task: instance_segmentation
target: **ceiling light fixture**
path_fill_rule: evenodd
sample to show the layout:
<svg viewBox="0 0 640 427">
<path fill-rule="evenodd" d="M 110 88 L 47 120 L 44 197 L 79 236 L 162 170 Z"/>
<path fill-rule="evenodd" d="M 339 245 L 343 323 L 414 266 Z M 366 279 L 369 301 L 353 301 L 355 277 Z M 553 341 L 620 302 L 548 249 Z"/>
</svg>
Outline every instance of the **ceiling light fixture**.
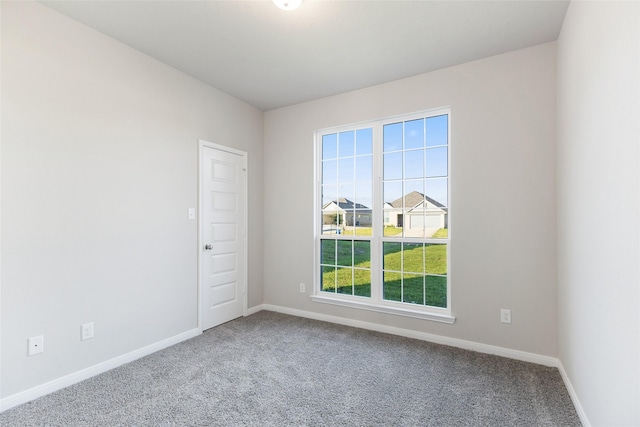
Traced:
<svg viewBox="0 0 640 427">
<path fill-rule="evenodd" d="M 272 0 L 275 5 L 280 8 L 284 10 L 290 11 L 295 9 L 299 7 L 302 2 L 302 0 Z"/>
</svg>

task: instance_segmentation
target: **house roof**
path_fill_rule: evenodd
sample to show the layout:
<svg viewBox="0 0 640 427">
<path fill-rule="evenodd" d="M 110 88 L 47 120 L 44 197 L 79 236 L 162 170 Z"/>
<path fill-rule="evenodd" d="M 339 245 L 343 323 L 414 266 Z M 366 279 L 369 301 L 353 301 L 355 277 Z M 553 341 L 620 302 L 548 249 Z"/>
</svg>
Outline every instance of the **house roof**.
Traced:
<svg viewBox="0 0 640 427">
<path fill-rule="evenodd" d="M 340 209 L 344 210 L 363 209 L 370 210 L 370 208 L 364 205 L 359 203 L 355 203 L 348 199 L 344 198 L 340 198 L 340 199 L 329 202 L 324 205 L 322 209 L 325 209 L 332 203 L 336 204 Z"/>
<path fill-rule="evenodd" d="M 391 206 L 395 208 L 403 208 L 403 200 L 405 200 L 405 207 L 407 208 L 416 206 L 426 200 L 428 202 L 440 208 L 444 208 L 444 205 L 437 201 L 417 191 L 413 191 L 402 197 L 397 199 L 390 203 Z"/>
</svg>

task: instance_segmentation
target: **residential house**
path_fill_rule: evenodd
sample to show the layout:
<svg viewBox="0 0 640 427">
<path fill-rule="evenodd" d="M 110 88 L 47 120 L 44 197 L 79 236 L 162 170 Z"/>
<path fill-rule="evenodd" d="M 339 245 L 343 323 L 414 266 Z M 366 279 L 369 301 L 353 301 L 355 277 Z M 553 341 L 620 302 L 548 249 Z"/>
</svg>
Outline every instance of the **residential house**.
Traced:
<svg viewBox="0 0 640 427">
<path fill-rule="evenodd" d="M 323 218 L 323 226 L 354 226 L 371 227 L 372 221 L 372 209 L 360 203 L 356 203 L 346 198 L 341 198 L 327 203 L 322 206 Z"/>
<path fill-rule="evenodd" d="M 441 203 L 417 191 L 412 191 L 406 195 L 384 205 L 384 226 L 392 226 L 404 229 L 405 236 L 430 237 L 439 229 L 448 227 L 448 209 Z"/>
</svg>

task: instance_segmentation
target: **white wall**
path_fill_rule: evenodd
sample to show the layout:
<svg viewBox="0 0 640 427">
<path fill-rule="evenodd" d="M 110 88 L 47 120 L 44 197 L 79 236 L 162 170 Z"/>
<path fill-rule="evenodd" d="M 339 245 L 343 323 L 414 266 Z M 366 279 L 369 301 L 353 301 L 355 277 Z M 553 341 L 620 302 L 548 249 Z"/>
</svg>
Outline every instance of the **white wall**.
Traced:
<svg viewBox="0 0 640 427">
<path fill-rule="evenodd" d="M 636 2 L 571 2 L 558 43 L 558 157 L 557 162 L 558 198 L 558 262 L 559 350 L 560 358 L 586 416 L 593 426 L 640 426 L 640 65 L 640 4 Z"/>
<path fill-rule="evenodd" d="M 265 113 L 265 171 L 264 188 L 265 214 L 264 297 L 267 304 L 381 324 L 456 338 L 549 356 L 557 356 L 556 288 L 555 145 L 555 89 L 556 51 L 555 42 L 486 59 L 369 88 L 272 111 Z M 452 307 L 457 323 L 450 325 L 315 303 L 298 291 L 298 282 L 313 283 L 313 257 L 314 180 L 313 133 L 318 129 L 445 106 L 451 106 L 451 204 L 452 242 L 451 253 Z M 499 308 L 512 308 L 513 324 L 499 323 Z"/>
<path fill-rule="evenodd" d="M 187 208 L 197 206 L 197 139 L 202 138 L 249 152 L 249 204 L 258 208 L 249 210 L 249 306 L 262 302 L 262 112 L 37 3 L 2 2 L 2 49 L 1 242 L 2 398 L 188 331 L 197 327 L 197 222 L 187 220 Z M 26 358 L 26 338 L 44 334 L 44 354 Z M 95 321 L 95 339 L 80 343 L 80 323 Z"/>
</svg>

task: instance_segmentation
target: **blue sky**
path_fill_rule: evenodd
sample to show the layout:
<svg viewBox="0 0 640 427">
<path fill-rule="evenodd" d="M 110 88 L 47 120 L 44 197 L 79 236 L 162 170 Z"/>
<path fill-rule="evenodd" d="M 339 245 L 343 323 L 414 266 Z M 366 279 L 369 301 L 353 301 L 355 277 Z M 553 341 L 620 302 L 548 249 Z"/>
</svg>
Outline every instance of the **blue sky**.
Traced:
<svg viewBox="0 0 640 427">
<path fill-rule="evenodd" d="M 447 145 L 448 115 L 427 118 L 383 125 L 383 197 L 385 202 L 391 202 L 412 191 L 418 191 L 445 205 L 448 205 L 447 183 L 448 167 L 448 149 Z M 323 203 L 340 198 L 345 198 L 369 207 L 372 207 L 373 135 L 372 128 L 323 135 L 322 140 L 322 153 Z"/>
</svg>

